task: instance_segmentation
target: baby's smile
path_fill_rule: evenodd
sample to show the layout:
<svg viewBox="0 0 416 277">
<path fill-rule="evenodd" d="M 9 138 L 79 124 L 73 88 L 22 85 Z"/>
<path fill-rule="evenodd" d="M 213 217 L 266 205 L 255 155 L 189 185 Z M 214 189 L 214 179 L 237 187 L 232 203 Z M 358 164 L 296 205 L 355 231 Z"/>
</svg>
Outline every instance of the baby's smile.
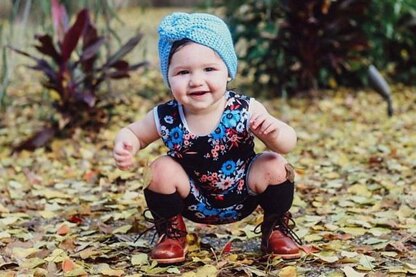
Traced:
<svg viewBox="0 0 416 277">
<path fill-rule="evenodd" d="M 205 94 L 209 93 L 209 91 L 198 91 L 196 92 L 192 92 L 188 94 L 191 96 L 201 96 Z"/>
</svg>

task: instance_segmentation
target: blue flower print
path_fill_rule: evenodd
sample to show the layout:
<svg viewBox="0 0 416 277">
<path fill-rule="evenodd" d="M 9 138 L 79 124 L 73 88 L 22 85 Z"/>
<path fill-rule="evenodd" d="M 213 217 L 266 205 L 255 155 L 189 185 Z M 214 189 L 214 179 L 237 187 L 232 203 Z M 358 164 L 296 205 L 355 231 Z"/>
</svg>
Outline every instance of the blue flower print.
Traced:
<svg viewBox="0 0 416 277">
<path fill-rule="evenodd" d="M 171 129 L 170 134 L 171 142 L 174 144 L 181 144 L 183 140 L 183 130 L 181 128 L 177 127 Z"/>
<path fill-rule="evenodd" d="M 235 161 L 229 160 L 222 165 L 221 170 L 224 174 L 225 176 L 229 176 L 235 171 L 236 167 Z"/>
<path fill-rule="evenodd" d="M 234 127 L 235 127 L 240 120 L 241 116 L 240 111 L 236 110 L 226 110 L 223 115 L 221 121 L 227 128 Z"/>
<path fill-rule="evenodd" d="M 195 214 L 198 218 L 203 219 L 208 219 L 213 223 L 223 223 L 234 222 L 238 217 L 238 212 L 234 207 L 234 206 L 227 208 L 216 208 L 208 206 L 204 203 L 199 203 L 197 204 L 187 208 L 192 211 L 197 211 Z"/>
<path fill-rule="evenodd" d="M 225 134 L 225 129 L 223 125 L 221 123 L 211 134 L 212 138 L 215 140 L 219 140 L 223 138 L 224 138 Z"/>
</svg>

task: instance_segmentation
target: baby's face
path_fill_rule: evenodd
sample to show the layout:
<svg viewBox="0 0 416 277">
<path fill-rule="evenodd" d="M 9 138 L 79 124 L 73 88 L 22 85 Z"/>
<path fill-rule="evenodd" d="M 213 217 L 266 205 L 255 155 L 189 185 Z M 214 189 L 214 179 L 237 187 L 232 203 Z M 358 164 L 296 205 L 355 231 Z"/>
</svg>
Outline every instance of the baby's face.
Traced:
<svg viewBox="0 0 416 277">
<path fill-rule="evenodd" d="M 228 75 L 228 71 L 226 66 L 222 59 L 211 48 L 195 43 L 187 43 L 178 49 L 172 56 L 169 67 L 168 74 L 168 78 L 173 97 L 186 108 L 197 112 L 208 108 L 222 100 L 226 89 Z"/>
</svg>

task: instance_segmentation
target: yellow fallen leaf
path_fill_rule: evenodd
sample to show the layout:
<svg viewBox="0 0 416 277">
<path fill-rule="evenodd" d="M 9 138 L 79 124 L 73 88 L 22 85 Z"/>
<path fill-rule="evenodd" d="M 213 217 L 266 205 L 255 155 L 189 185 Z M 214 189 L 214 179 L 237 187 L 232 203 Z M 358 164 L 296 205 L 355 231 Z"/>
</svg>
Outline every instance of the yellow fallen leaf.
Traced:
<svg viewBox="0 0 416 277">
<path fill-rule="evenodd" d="M 238 257 L 238 255 L 236 254 L 229 254 L 227 257 L 228 260 L 232 262 L 233 262 L 237 261 Z"/>
<path fill-rule="evenodd" d="M 33 274 L 34 277 L 39 277 L 48 276 L 48 272 L 50 275 L 50 271 L 49 273 L 48 270 L 41 268 L 36 268 Z"/>
<path fill-rule="evenodd" d="M 196 273 L 192 271 L 188 271 L 190 272 L 186 272 L 182 274 L 182 277 L 197 277 Z"/>
<path fill-rule="evenodd" d="M 297 276 L 297 270 L 295 266 L 288 266 L 281 269 L 278 274 L 279 277 L 293 277 Z"/>
<path fill-rule="evenodd" d="M 44 210 L 46 211 L 40 211 L 38 212 L 40 216 L 41 216 L 45 219 L 50 219 L 55 217 L 56 215 L 57 214 L 52 211 Z"/>
<path fill-rule="evenodd" d="M 35 257 L 37 258 L 25 259 L 20 265 L 20 267 L 24 268 L 28 268 L 32 269 L 44 264 L 45 262 L 46 261 L 42 259 Z"/>
<path fill-rule="evenodd" d="M 0 240 L 3 239 L 9 238 L 12 236 L 10 234 L 5 231 L 1 232 L 0 233 Z"/>
<path fill-rule="evenodd" d="M 323 174 L 323 177 L 326 179 L 338 179 L 340 177 L 339 173 L 338 173 L 334 171 L 330 172 Z"/>
<path fill-rule="evenodd" d="M 0 221 L 0 225 L 4 225 L 6 226 L 11 225 L 17 222 L 20 219 L 17 217 L 12 216 L 8 216 L 4 218 L 1 218 Z"/>
<path fill-rule="evenodd" d="M 338 256 L 333 252 L 325 251 L 323 251 L 316 254 L 313 254 L 313 255 L 321 260 L 329 263 L 333 263 L 339 260 Z"/>
<path fill-rule="evenodd" d="M 374 258 L 370 256 L 365 255 L 361 255 L 358 267 L 356 268 L 362 270 L 369 271 L 374 269 L 374 265 L 371 263 L 375 261 L 375 258 Z"/>
<path fill-rule="evenodd" d="M 196 272 L 196 276 L 201 277 L 210 277 L 217 276 L 218 271 L 216 267 L 212 265 L 205 265 L 202 267 L 198 268 L 198 270 Z"/>
<path fill-rule="evenodd" d="M 364 235 L 367 231 L 367 230 L 363 228 L 349 227 L 342 227 L 344 228 L 340 228 L 340 230 L 348 234 L 350 234 L 354 236 L 360 236 Z"/>
<path fill-rule="evenodd" d="M 14 247 L 12 251 L 14 257 L 18 259 L 23 259 L 39 251 L 39 249 L 33 248 L 28 248 Z"/>
<path fill-rule="evenodd" d="M 398 217 L 402 220 L 404 220 L 408 218 L 410 218 L 415 215 L 415 210 L 411 208 L 405 204 L 402 204 L 397 212 Z"/>
<path fill-rule="evenodd" d="M 37 196 L 43 196 L 48 199 L 60 198 L 65 199 L 69 199 L 74 197 L 66 193 L 49 189 L 45 188 L 41 188 L 33 192 L 34 195 Z"/>
<path fill-rule="evenodd" d="M 79 251 L 79 256 L 84 260 L 97 255 L 101 253 L 100 252 L 96 250 L 95 249 L 90 247 L 90 248 L 85 249 L 80 252 Z"/>
<path fill-rule="evenodd" d="M 414 264 L 406 262 L 405 264 L 407 268 L 414 270 L 416 270 L 416 264 Z"/>
<path fill-rule="evenodd" d="M 65 273 L 64 276 L 72 276 L 70 277 L 77 276 L 88 276 L 86 271 L 81 267 L 78 264 L 74 269 Z"/>
<path fill-rule="evenodd" d="M 398 254 L 398 253 L 391 251 L 385 251 L 380 253 L 382 254 L 380 255 L 388 257 L 393 257 L 393 258 L 397 256 Z"/>
<path fill-rule="evenodd" d="M 345 273 L 346 277 L 363 277 L 367 274 L 363 273 L 360 273 L 356 271 L 351 267 L 350 266 L 346 266 L 341 269 L 344 273 Z"/>
<path fill-rule="evenodd" d="M 106 276 L 121 276 L 126 273 L 123 270 L 119 269 L 113 269 L 107 264 L 106 264 L 103 263 L 98 265 L 98 273 L 102 274 Z"/>
<path fill-rule="evenodd" d="M 322 236 L 321 236 L 317 234 L 313 234 L 309 235 L 304 236 L 303 240 L 304 239 L 307 242 L 321 241 L 322 240 Z"/>
<path fill-rule="evenodd" d="M 126 273 L 122 270 L 121 269 L 119 270 L 109 268 L 109 269 L 102 270 L 100 273 L 106 276 L 121 276 Z"/>
<path fill-rule="evenodd" d="M 120 233 L 124 234 L 128 232 L 131 229 L 132 225 L 125 225 L 123 226 L 122 226 L 118 228 L 115 229 L 115 231 L 114 229 L 112 233 L 115 234 Z"/>
<path fill-rule="evenodd" d="M 68 257 L 67 253 L 64 250 L 60 249 L 55 249 L 45 260 L 49 262 L 53 262 L 56 263 L 61 262 L 67 259 Z"/>
<path fill-rule="evenodd" d="M 181 273 L 179 269 L 177 268 L 179 267 L 171 267 L 167 269 L 167 273 L 175 274 L 179 274 Z"/>
<path fill-rule="evenodd" d="M 350 186 L 347 191 L 352 194 L 362 196 L 369 197 L 373 194 L 368 190 L 368 186 L 363 184 L 357 184 Z"/>
<path fill-rule="evenodd" d="M 140 254 L 133 255 L 131 258 L 131 261 L 132 265 L 143 265 L 148 263 L 148 255 L 144 253 L 140 253 Z"/>
<path fill-rule="evenodd" d="M 375 236 L 379 236 L 389 234 L 391 233 L 391 230 L 386 228 L 376 227 L 377 228 L 372 228 L 368 230 L 368 232 Z"/>
<path fill-rule="evenodd" d="M 341 251 L 341 255 L 348 258 L 352 258 L 357 256 L 359 254 L 355 252 L 343 251 Z"/>
</svg>

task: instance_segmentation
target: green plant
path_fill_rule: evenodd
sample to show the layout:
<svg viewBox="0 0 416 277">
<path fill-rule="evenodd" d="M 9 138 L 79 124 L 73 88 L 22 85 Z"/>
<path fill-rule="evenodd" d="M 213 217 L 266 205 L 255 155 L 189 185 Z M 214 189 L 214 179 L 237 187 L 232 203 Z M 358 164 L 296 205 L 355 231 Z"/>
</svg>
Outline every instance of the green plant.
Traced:
<svg viewBox="0 0 416 277">
<path fill-rule="evenodd" d="M 43 129 L 27 140 L 14 147 L 14 151 L 19 151 L 25 149 L 31 150 L 46 145 L 54 136 L 73 131 L 76 127 L 100 129 L 108 120 L 105 104 L 99 96 L 98 90 L 103 81 L 110 79 L 117 79 L 129 77 L 129 72 L 144 66 L 146 61 L 131 65 L 123 58 L 141 41 L 142 35 L 138 34 L 132 38 L 117 51 L 106 59 L 102 64 L 98 65 L 100 48 L 105 42 L 104 37 L 98 35 L 96 29 L 90 19 L 88 10 L 84 9 L 78 13 L 75 22 L 70 28 L 65 28 L 61 40 L 56 44 L 50 35 L 36 35 L 35 38 L 38 44 L 34 47 L 46 58 L 38 57 L 10 46 L 9 47 L 18 53 L 30 58 L 35 61 L 35 65 L 29 67 L 43 73 L 44 77 L 43 86 L 56 92 L 59 98 L 52 104 L 59 114 L 59 119 L 53 118 Z M 60 17 L 64 18 L 61 12 Z"/>
<path fill-rule="evenodd" d="M 374 64 L 379 68 L 383 69 L 384 73 L 392 80 L 410 85 L 416 85 L 416 3 L 411 0 L 387 0 L 383 1 L 373 1 L 369 11 L 371 15 L 365 25 L 365 29 L 368 36 L 371 48 L 370 56 Z"/>
<path fill-rule="evenodd" d="M 361 24 L 365 19 L 370 0 L 331 1 L 327 0 L 289 1 L 269 0 L 257 1 L 251 0 L 249 1 L 223 1 L 227 18 L 230 22 L 236 43 L 243 49 L 240 53 L 240 58 L 245 63 L 241 74 L 248 76 L 252 75 L 257 83 L 272 88 L 278 92 L 286 91 L 290 92 L 315 89 L 343 82 L 343 77 L 351 68 L 351 64 L 360 57 L 357 53 L 365 51 L 368 46 Z"/>
</svg>

